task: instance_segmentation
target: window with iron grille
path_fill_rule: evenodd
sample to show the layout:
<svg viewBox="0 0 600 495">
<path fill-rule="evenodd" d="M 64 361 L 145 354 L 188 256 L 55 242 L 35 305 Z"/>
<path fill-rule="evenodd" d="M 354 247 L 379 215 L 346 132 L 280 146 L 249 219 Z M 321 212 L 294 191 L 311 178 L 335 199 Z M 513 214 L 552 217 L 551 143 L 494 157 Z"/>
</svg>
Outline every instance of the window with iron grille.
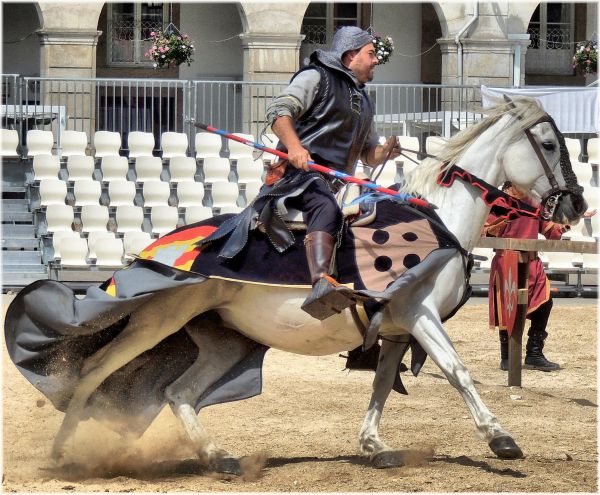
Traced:
<svg viewBox="0 0 600 495">
<path fill-rule="evenodd" d="M 526 54 L 526 71 L 530 74 L 572 74 L 571 61 L 574 51 L 574 21 L 575 5 L 570 3 L 540 3 L 536 9 L 528 26 L 531 42 Z"/>
<path fill-rule="evenodd" d="M 312 2 L 308 7 L 305 14 L 302 26 L 302 32 L 305 36 L 303 43 L 310 45 L 323 45 L 330 46 L 332 41 L 333 36 L 339 27 L 346 26 L 360 26 L 360 11 L 359 4 L 355 3 L 330 3 Z"/>
<path fill-rule="evenodd" d="M 153 2 L 145 3 L 108 3 L 108 40 L 107 61 L 108 65 L 131 66 L 138 66 L 143 65 L 152 66 L 151 60 L 143 56 L 151 46 L 150 33 L 163 28 L 167 20 L 168 4 Z"/>
</svg>

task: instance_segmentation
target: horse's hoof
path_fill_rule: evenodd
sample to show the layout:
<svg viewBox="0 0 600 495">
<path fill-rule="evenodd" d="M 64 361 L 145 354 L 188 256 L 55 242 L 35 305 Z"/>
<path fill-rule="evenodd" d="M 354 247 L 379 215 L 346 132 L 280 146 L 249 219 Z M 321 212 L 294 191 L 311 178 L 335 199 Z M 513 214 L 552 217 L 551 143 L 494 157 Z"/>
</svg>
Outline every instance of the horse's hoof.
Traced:
<svg viewBox="0 0 600 495">
<path fill-rule="evenodd" d="M 51 453 L 51 459 L 56 462 L 57 462 L 63 459 L 64 455 L 64 449 L 60 447 L 53 447 Z"/>
<path fill-rule="evenodd" d="M 506 459 L 516 459 L 524 457 L 522 451 L 515 442 L 510 436 L 501 436 L 493 439 L 488 443 L 491 449 L 499 458 Z"/>
<path fill-rule="evenodd" d="M 371 457 L 371 462 L 373 466 L 378 469 L 390 468 L 395 467 L 401 467 L 405 465 L 404 456 L 403 452 L 389 450 L 380 452 Z"/>
<path fill-rule="evenodd" d="M 243 475 L 243 470 L 239 462 L 236 458 L 232 457 L 221 457 L 216 459 L 211 463 L 211 467 L 214 471 L 218 473 L 239 476 Z"/>
</svg>

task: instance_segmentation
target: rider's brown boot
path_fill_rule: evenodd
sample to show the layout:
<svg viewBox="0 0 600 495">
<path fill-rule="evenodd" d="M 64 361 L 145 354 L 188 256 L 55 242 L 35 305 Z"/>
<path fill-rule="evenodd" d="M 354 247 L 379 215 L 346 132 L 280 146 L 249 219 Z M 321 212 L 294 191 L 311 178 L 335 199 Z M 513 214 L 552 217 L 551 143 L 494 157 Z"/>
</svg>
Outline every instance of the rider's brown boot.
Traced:
<svg viewBox="0 0 600 495">
<path fill-rule="evenodd" d="M 340 312 L 356 302 L 351 298 L 353 290 L 341 285 L 330 276 L 331 267 L 335 246 L 335 238 L 330 234 L 323 231 L 316 231 L 306 234 L 305 242 L 306 254 L 313 288 L 311 293 L 303 303 L 302 309 L 315 318 L 322 320 Z"/>
</svg>

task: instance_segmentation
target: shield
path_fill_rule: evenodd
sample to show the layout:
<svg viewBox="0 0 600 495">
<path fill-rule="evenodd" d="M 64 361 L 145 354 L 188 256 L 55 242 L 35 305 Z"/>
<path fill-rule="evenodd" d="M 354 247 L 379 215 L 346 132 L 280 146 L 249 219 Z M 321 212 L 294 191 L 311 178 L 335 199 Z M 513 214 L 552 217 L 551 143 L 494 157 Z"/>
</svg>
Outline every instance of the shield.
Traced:
<svg viewBox="0 0 600 495">
<path fill-rule="evenodd" d="M 500 286 L 501 302 L 501 319 L 508 332 L 509 337 L 512 333 L 516 320 L 518 305 L 518 252 L 510 250 L 505 250 L 499 259 L 498 268 L 498 273 Z"/>
</svg>

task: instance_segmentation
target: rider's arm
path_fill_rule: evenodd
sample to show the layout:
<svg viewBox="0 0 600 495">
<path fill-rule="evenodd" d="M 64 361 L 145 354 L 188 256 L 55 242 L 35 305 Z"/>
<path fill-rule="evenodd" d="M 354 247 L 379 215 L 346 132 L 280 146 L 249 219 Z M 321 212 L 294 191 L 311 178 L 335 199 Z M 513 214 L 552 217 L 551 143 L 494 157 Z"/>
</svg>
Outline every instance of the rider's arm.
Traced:
<svg viewBox="0 0 600 495">
<path fill-rule="evenodd" d="M 308 170 L 307 162 L 312 160 L 309 153 L 301 144 L 294 127 L 294 121 L 301 117 L 311 106 L 315 98 L 320 82 L 320 73 L 316 70 L 306 70 L 299 73 L 282 93 L 270 103 L 266 112 L 266 120 L 271 125 L 272 129 L 287 150 L 289 162 L 297 168 Z"/>
<path fill-rule="evenodd" d="M 374 167 L 383 163 L 387 160 L 392 160 L 400 155 L 401 149 L 399 142 L 396 136 L 390 136 L 383 145 L 377 144 L 370 146 L 366 152 L 363 152 L 362 159 L 363 164 Z"/>
</svg>

